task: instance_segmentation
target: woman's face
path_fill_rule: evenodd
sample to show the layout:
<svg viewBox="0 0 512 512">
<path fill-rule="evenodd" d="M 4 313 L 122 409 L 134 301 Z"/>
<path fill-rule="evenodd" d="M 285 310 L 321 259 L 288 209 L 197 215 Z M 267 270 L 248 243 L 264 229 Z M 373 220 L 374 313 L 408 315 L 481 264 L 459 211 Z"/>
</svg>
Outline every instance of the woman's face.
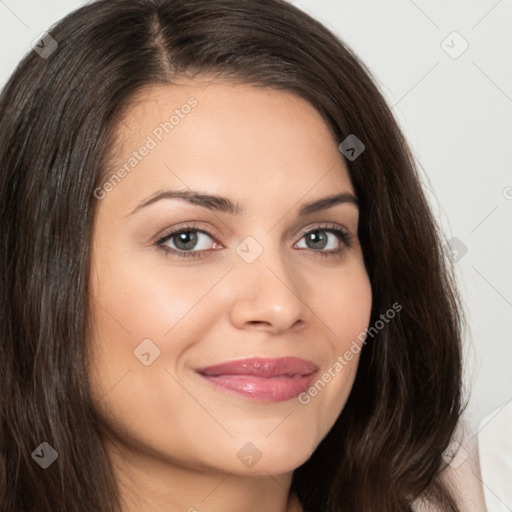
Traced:
<svg viewBox="0 0 512 512">
<path fill-rule="evenodd" d="M 97 407 L 115 433 L 122 451 L 184 468 L 259 475 L 288 473 L 306 461 L 334 424 L 348 397 L 357 369 L 362 332 L 368 326 L 371 306 L 371 289 L 357 237 L 358 207 L 346 200 L 301 212 L 305 205 L 338 194 L 355 194 L 336 139 L 313 106 L 288 92 L 231 84 L 193 82 L 170 86 L 156 86 L 142 93 L 120 122 L 112 170 L 117 175 L 94 193 L 99 198 L 93 236 L 91 286 L 92 329 L 90 342 L 91 382 Z M 198 369 L 248 358 L 272 359 L 290 357 L 311 361 L 313 367 L 261 363 L 260 369 L 275 370 L 274 376 L 236 375 L 237 367 L 222 368 L 218 377 L 201 375 Z M 178 191 L 219 196 L 226 199 L 197 202 L 156 195 Z M 350 245 L 334 229 L 349 232 Z M 227 200 L 242 211 L 229 211 Z M 348 350 L 354 355 L 349 363 L 344 355 Z M 182 231 L 181 235 L 166 236 L 172 231 Z"/>
</svg>

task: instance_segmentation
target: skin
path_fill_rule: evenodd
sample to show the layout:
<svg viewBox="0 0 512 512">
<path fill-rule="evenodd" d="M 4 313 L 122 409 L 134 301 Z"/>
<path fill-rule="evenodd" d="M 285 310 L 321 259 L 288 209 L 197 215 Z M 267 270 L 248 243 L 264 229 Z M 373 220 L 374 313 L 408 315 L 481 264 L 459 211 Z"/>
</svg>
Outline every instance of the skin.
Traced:
<svg viewBox="0 0 512 512">
<path fill-rule="evenodd" d="M 119 169 L 171 113 L 193 96 L 199 102 L 126 176 L 98 201 L 91 254 L 91 287 L 90 382 L 97 409 L 110 428 L 104 442 L 122 489 L 123 511 L 294 512 L 302 510 L 295 496 L 289 493 L 293 471 L 310 457 L 344 408 L 356 374 L 359 353 L 306 405 L 295 398 L 279 402 L 263 402 L 217 390 L 197 374 L 194 369 L 241 358 L 294 356 L 314 361 L 320 368 L 319 377 L 345 352 L 369 324 L 372 295 L 357 235 L 358 207 L 348 202 L 299 218 L 297 209 L 305 203 L 339 192 L 354 192 L 338 142 L 318 112 L 304 100 L 288 92 L 223 82 L 196 81 L 154 86 L 138 95 L 119 123 L 111 169 Z M 130 213 L 144 200 L 162 189 L 191 189 L 224 196 L 245 206 L 245 215 L 210 210 L 181 199 L 164 199 Z M 187 251 L 207 250 L 199 259 L 168 254 L 154 243 L 171 230 L 193 222 L 212 235 L 198 233 L 198 243 Z M 350 248 L 337 235 L 322 231 L 329 239 L 323 248 L 301 231 L 319 229 L 333 223 L 353 234 Z M 264 251 L 250 264 L 236 252 L 236 247 L 250 235 Z M 133 353 L 145 338 L 159 348 L 161 354 L 147 367 Z M 250 441 L 262 455 L 251 468 L 243 464 L 236 454 Z M 177 236 L 165 242 L 168 248 L 183 248 Z"/>
</svg>

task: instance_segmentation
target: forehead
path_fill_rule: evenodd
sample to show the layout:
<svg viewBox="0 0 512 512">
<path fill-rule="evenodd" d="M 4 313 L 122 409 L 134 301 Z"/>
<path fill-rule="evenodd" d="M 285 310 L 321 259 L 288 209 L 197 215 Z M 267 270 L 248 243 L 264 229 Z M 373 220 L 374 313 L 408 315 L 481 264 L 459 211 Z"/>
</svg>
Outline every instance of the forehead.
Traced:
<svg viewBox="0 0 512 512">
<path fill-rule="evenodd" d="M 330 128 L 316 109 L 305 100 L 288 91 L 226 82 L 209 82 L 205 80 L 171 85 L 156 85 L 139 92 L 120 117 L 113 143 L 109 172 L 114 173 L 124 166 L 123 181 L 117 188 L 141 195 L 163 187 L 184 186 L 211 192 L 231 193 L 244 198 L 252 191 L 277 199 L 286 193 L 298 199 L 310 192 L 314 195 L 340 190 L 353 191 L 345 162 L 338 149 L 338 144 Z"/>
</svg>

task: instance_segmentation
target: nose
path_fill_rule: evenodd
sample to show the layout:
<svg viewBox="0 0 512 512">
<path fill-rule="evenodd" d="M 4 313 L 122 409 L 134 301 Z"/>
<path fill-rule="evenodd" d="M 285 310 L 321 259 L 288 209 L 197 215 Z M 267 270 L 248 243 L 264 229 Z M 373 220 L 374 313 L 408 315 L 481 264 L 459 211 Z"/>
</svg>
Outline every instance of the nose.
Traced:
<svg viewBox="0 0 512 512">
<path fill-rule="evenodd" d="M 241 329 L 248 328 L 276 333 L 291 329 L 296 330 L 306 325 L 310 311 L 304 299 L 307 295 L 306 282 L 300 276 L 278 248 L 274 249 L 265 248 L 261 254 L 252 262 L 242 256 L 237 260 L 231 276 L 232 282 L 229 317 L 233 325 Z"/>
</svg>

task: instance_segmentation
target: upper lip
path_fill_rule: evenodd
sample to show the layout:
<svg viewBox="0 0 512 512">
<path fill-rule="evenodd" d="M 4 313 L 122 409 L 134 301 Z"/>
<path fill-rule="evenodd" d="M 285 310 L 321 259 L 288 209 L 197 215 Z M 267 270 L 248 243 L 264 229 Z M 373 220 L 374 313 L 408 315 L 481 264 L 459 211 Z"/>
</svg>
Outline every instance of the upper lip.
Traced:
<svg viewBox="0 0 512 512">
<path fill-rule="evenodd" d="M 228 375 L 251 375 L 269 378 L 283 376 L 293 377 L 309 375 L 318 370 L 318 366 L 314 362 L 294 357 L 287 357 L 277 358 L 265 358 L 261 357 L 236 360 L 197 369 L 199 373 L 209 376 Z"/>
</svg>

